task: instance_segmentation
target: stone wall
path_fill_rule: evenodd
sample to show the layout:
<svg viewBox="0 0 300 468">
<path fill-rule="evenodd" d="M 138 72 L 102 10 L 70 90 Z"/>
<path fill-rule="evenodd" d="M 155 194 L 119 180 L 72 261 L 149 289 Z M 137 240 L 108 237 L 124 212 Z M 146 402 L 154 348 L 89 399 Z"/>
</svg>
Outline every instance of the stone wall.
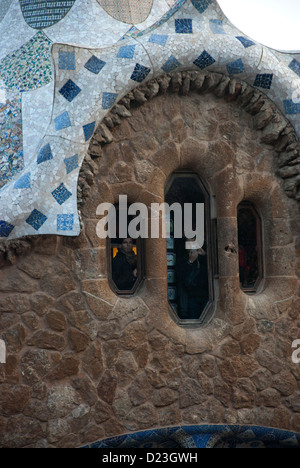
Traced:
<svg viewBox="0 0 300 468">
<path fill-rule="evenodd" d="M 299 323 L 300 296 L 299 281 L 300 252 L 299 247 L 300 218 L 298 204 L 297 142 L 291 127 L 260 93 L 223 76 L 180 74 L 150 83 L 146 89 L 138 89 L 119 103 L 96 132 L 80 176 L 78 195 L 82 220 L 82 232 L 78 238 L 47 236 L 28 239 L 2 246 L 2 267 L 0 271 L 0 336 L 7 345 L 7 363 L 0 365 L 0 440 L 3 447 L 76 447 L 107 437 L 156 427 L 209 423 L 220 424 L 261 425 L 300 432 L 300 414 L 299 397 L 300 365 L 292 363 L 292 341 L 300 338 Z M 171 173 L 185 167 L 199 174 L 216 200 L 218 223 L 219 278 L 216 282 L 216 308 L 212 321 L 203 328 L 181 328 L 173 320 L 168 309 L 165 240 L 148 239 L 145 248 L 145 280 L 133 298 L 120 298 L 112 292 L 107 281 L 106 242 L 96 236 L 97 206 L 103 201 L 116 203 L 120 194 L 128 195 L 128 200 L 146 203 L 163 202 L 165 182 Z M 240 290 L 238 274 L 237 241 L 237 206 L 243 199 L 254 203 L 263 218 L 264 282 L 259 294 L 248 296 Z"/>
</svg>

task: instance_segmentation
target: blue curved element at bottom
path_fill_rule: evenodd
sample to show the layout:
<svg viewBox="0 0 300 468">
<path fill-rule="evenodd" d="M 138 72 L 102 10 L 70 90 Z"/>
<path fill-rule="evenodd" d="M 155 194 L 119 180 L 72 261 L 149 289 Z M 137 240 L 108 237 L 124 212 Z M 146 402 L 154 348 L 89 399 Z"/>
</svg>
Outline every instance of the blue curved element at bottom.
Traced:
<svg viewBox="0 0 300 468">
<path fill-rule="evenodd" d="M 300 448 L 300 434 L 290 431 L 258 426 L 222 425 L 195 425 L 191 426 L 180 426 L 142 431 L 126 434 L 92 443 L 81 448 L 109 448 L 113 449 L 130 448 L 160 448 L 164 449 L 173 448 Z"/>
</svg>

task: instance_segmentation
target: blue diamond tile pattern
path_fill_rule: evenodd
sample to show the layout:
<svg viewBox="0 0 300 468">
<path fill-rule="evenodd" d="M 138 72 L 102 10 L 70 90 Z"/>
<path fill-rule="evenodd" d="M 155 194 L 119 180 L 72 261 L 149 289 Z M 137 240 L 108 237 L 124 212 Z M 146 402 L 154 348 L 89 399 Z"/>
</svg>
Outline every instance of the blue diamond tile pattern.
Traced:
<svg viewBox="0 0 300 468">
<path fill-rule="evenodd" d="M 104 92 L 102 98 L 102 108 L 105 109 L 110 109 L 115 103 L 118 96 L 116 93 L 114 93 Z"/>
<path fill-rule="evenodd" d="M 239 74 L 244 72 L 245 70 L 244 65 L 241 58 L 237 60 L 228 64 L 227 65 L 227 70 L 229 74 Z"/>
<path fill-rule="evenodd" d="M 148 42 L 153 43 L 160 44 L 158 45 L 165 46 L 166 43 L 168 38 L 168 35 L 154 34 L 152 34 L 149 39 Z"/>
<path fill-rule="evenodd" d="M 107 63 L 105 62 L 93 55 L 86 63 L 84 66 L 87 70 L 95 74 L 99 74 L 99 73 L 105 65 Z"/>
<path fill-rule="evenodd" d="M 70 78 L 65 84 L 59 91 L 59 92 L 67 101 L 72 102 L 77 96 L 81 91 L 81 88 L 74 83 Z"/>
<path fill-rule="evenodd" d="M 255 87 L 259 87 L 265 89 L 270 89 L 272 84 L 273 76 L 273 74 L 258 74 L 256 77 L 254 84 Z"/>
<path fill-rule="evenodd" d="M 77 154 L 71 157 L 63 159 L 65 164 L 67 174 L 71 173 L 71 172 L 77 168 L 78 168 L 78 156 Z"/>
<path fill-rule="evenodd" d="M 40 164 L 46 161 L 53 159 L 53 157 L 50 145 L 49 143 L 44 146 L 43 146 L 39 152 L 37 159 L 37 164 Z"/>
<path fill-rule="evenodd" d="M 131 79 L 139 83 L 141 83 L 147 77 L 151 70 L 150 68 L 144 66 L 137 63 L 131 76 Z"/>
<path fill-rule="evenodd" d="M 69 116 L 67 111 L 65 111 L 65 112 L 56 118 L 54 120 L 55 124 L 55 128 L 58 132 L 60 130 L 68 127 L 72 125 L 71 124 Z"/>
<path fill-rule="evenodd" d="M 220 20 L 211 19 L 209 23 L 211 31 L 215 34 L 226 34 L 223 27 L 223 22 L 224 21 Z"/>
<path fill-rule="evenodd" d="M 14 228 L 15 226 L 2 220 L 0 220 L 0 237 L 8 237 Z"/>
<path fill-rule="evenodd" d="M 256 45 L 254 44 L 256 43 L 251 40 L 243 36 L 236 36 L 236 39 L 238 39 L 244 47 L 244 48 L 248 48 L 254 45 Z"/>
<path fill-rule="evenodd" d="M 102 8 L 102 4 L 114 4 L 114 14 L 96 15 L 87 9 L 84 0 L 1 0 L 0 5 L 0 21 L 6 32 L 0 39 L 2 54 L 0 66 L 0 234 L 3 239 L 35 234 L 50 234 L 77 235 L 80 231 L 76 200 L 76 185 L 84 151 L 92 138 L 97 125 L 120 100 L 153 77 L 159 77 L 161 73 L 173 73 L 179 70 L 199 71 L 205 74 L 208 70 L 230 78 L 243 79 L 246 84 L 264 93 L 285 116 L 300 139 L 300 101 L 298 97 L 300 86 L 300 53 L 274 51 L 250 38 L 236 28 L 223 13 L 216 0 L 90 0 L 97 10 Z M 147 8 L 141 4 L 153 4 L 147 21 L 120 21 L 121 10 L 132 10 L 126 3 L 131 3 L 144 14 Z M 61 20 L 67 14 L 59 26 L 50 28 L 48 38 L 46 29 Z M 14 23 L 16 28 L 7 28 Z M 21 15 L 15 18 L 17 10 Z M 159 88 L 165 87 L 160 81 Z"/>
<path fill-rule="evenodd" d="M 16 181 L 14 185 L 14 189 L 19 189 L 30 188 L 30 171 L 22 176 Z"/>
<path fill-rule="evenodd" d="M 92 137 L 95 127 L 96 121 L 92 122 L 83 126 L 84 135 L 85 139 L 85 141 L 87 141 Z"/>
<path fill-rule="evenodd" d="M 300 61 L 296 59 L 295 59 L 290 63 L 289 68 L 295 72 L 298 76 L 299 78 L 300 76 Z"/>
<path fill-rule="evenodd" d="M 57 215 L 57 231 L 72 231 L 73 229 L 74 219 L 74 215 L 72 214 L 59 214 L 61 215 Z"/>
<path fill-rule="evenodd" d="M 205 11 L 209 6 L 212 2 L 212 0 L 192 0 L 192 3 L 193 5 L 201 14 L 205 12 Z"/>
<path fill-rule="evenodd" d="M 134 56 L 136 45 L 128 45 L 120 47 L 120 48 L 117 55 L 117 58 L 127 58 L 132 59 Z"/>
<path fill-rule="evenodd" d="M 182 19 L 175 19 L 175 30 L 177 34 L 191 34 L 193 33 L 192 24 L 192 19 L 186 18 Z"/>
<path fill-rule="evenodd" d="M 204 50 L 200 56 L 193 62 L 196 66 L 202 70 L 211 65 L 215 63 L 215 59 L 206 51 Z"/>
<path fill-rule="evenodd" d="M 59 54 L 59 69 L 64 70 L 75 70 L 76 68 L 75 58 L 75 54 L 74 52 L 70 52 L 60 51 Z"/>
<path fill-rule="evenodd" d="M 34 209 L 30 215 L 26 220 L 26 223 L 30 225 L 37 231 L 41 228 L 41 226 L 45 223 L 48 218 L 44 214 L 39 211 L 35 209 Z"/>
<path fill-rule="evenodd" d="M 179 61 L 172 55 L 169 58 L 161 68 L 167 73 L 169 73 L 173 71 L 181 65 Z"/>
<path fill-rule="evenodd" d="M 63 183 L 61 183 L 52 193 L 53 196 L 57 202 L 61 205 L 68 199 L 72 196 L 72 193 L 65 187 Z"/>
<path fill-rule="evenodd" d="M 285 114 L 289 115 L 293 115 L 300 114 L 300 103 L 293 101 L 295 100 L 289 99 L 291 100 L 285 100 L 284 103 Z"/>
</svg>

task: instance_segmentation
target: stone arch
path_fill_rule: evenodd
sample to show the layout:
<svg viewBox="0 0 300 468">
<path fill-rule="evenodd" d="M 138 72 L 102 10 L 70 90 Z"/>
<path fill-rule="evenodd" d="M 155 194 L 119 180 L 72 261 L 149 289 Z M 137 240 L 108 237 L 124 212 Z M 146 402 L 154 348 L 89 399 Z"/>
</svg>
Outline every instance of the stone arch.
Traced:
<svg viewBox="0 0 300 468">
<path fill-rule="evenodd" d="M 224 187 L 233 194 L 228 204 L 218 203 L 219 223 L 223 232 L 236 233 L 236 208 L 238 203 L 244 200 L 251 202 L 258 208 L 265 221 L 264 231 L 270 242 L 265 255 L 276 251 L 281 244 L 286 255 L 286 261 L 280 260 L 280 269 L 275 265 L 275 261 L 269 261 L 266 269 L 264 288 L 256 298 L 247 298 L 240 292 L 237 275 L 237 245 L 235 234 L 220 236 L 218 247 L 223 258 L 220 274 L 222 286 L 220 300 L 224 305 L 223 311 L 229 321 L 242 321 L 245 313 L 260 318 L 264 307 L 268 310 L 266 318 L 272 316 L 274 302 L 293 296 L 297 283 L 293 261 L 294 250 L 290 229 L 287 225 L 288 209 L 284 201 L 283 189 L 293 205 L 293 209 L 298 210 L 298 197 L 299 143 L 291 125 L 276 107 L 265 95 L 243 82 L 220 74 L 191 72 L 187 71 L 163 76 L 133 90 L 120 101 L 104 119 L 96 131 L 91 141 L 88 155 L 83 165 L 79 179 L 78 194 L 79 204 L 86 216 L 85 198 L 91 196 L 90 190 L 95 180 L 102 176 L 108 179 L 102 193 L 109 198 L 104 201 L 116 202 L 118 190 L 110 187 L 126 187 L 126 182 L 131 181 L 127 187 L 138 201 L 149 203 L 151 191 L 158 199 L 163 200 L 163 180 L 174 170 L 188 166 L 206 180 L 216 198 L 221 199 Z M 147 151 L 141 141 L 132 143 L 137 149 L 130 148 L 130 136 L 126 135 L 127 130 L 136 130 L 139 125 L 135 112 L 139 109 L 139 118 L 146 120 L 150 132 L 151 122 L 146 116 L 153 103 L 158 113 L 159 99 L 163 99 L 166 108 L 168 97 L 179 96 L 178 100 L 190 97 L 197 98 L 199 102 L 209 96 L 223 104 L 221 113 L 227 105 L 236 107 L 252 128 L 253 138 L 272 155 L 267 170 L 251 173 L 251 162 L 244 160 L 245 173 L 240 173 L 234 179 L 230 165 L 233 149 L 237 152 L 239 145 L 233 138 L 237 123 L 223 122 L 222 127 L 227 136 L 222 140 L 209 142 L 209 137 L 199 143 L 193 136 L 180 135 L 181 127 L 173 140 L 164 145 L 164 128 L 163 124 L 157 147 L 149 145 L 149 153 L 156 153 L 147 159 Z M 209 346 L 215 339 L 215 330 L 202 331 L 202 342 Z M 151 180 L 151 189 L 147 181 L 154 159 L 160 173 Z M 150 275 L 164 268 L 163 261 L 148 270 Z M 205 133 L 213 136 L 215 130 L 212 125 Z M 270 232 L 274 218 L 277 234 Z M 141 151 L 138 162 L 134 156 L 133 151 Z M 279 240 L 278 231 L 285 231 L 284 239 Z M 238 158 L 248 157 L 242 148 Z M 264 153 L 256 155 L 258 166 Z M 172 106 L 166 118 L 172 120 Z M 228 298 L 234 298 L 234 305 L 229 305 Z M 207 160 L 210 156 L 213 160 L 212 168 Z M 227 324 L 221 320 L 218 324 L 221 328 Z M 283 277 L 281 282 L 274 279 L 277 275 Z M 159 254 L 163 258 L 164 252 L 158 247 Z M 112 175 L 112 168 L 116 161 L 115 171 Z M 121 144 L 128 149 L 120 150 Z M 156 192 L 154 183 L 160 187 Z"/>
<path fill-rule="evenodd" d="M 298 138 L 292 125 L 272 101 L 263 93 L 241 80 L 217 73 L 209 72 L 203 73 L 192 71 L 185 71 L 161 76 L 135 88 L 119 101 L 105 117 L 95 131 L 89 146 L 87 159 L 97 157 L 99 152 L 99 148 L 113 141 L 112 129 L 121 124 L 122 120 L 131 117 L 130 109 L 135 108 L 156 97 L 167 92 L 176 93 L 185 96 L 192 90 L 200 94 L 212 93 L 228 102 L 234 102 L 252 116 L 254 128 L 259 132 L 260 142 L 273 147 L 277 157 L 274 163 L 275 172 L 283 181 L 283 187 L 288 197 L 300 200 L 300 146 Z M 79 178 L 79 202 L 81 199 L 81 193 L 84 186 L 83 182 L 85 162 Z"/>
</svg>

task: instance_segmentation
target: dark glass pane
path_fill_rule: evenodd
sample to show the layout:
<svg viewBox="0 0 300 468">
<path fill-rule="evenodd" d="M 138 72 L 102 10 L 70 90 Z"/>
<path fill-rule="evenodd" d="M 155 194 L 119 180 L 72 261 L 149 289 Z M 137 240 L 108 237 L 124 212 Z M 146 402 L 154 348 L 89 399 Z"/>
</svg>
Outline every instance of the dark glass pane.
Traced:
<svg viewBox="0 0 300 468">
<path fill-rule="evenodd" d="M 123 291 L 131 291 L 133 288 L 136 282 L 138 274 L 137 255 L 137 250 L 133 240 L 130 238 L 126 238 L 124 239 L 119 239 L 118 243 L 114 243 L 111 248 L 112 260 L 112 278 L 118 290 Z"/>
<path fill-rule="evenodd" d="M 130 237 L 119 237 L 119 209 L 117 205 L 116 210 L 116 237 L 109 240 L 110 258 L 110 277 L 113 289 L 117 294 L 132 294 L 135 290 L 142 277 L 141 270 L 141 248 L 140 239 L 133 239 Z M 132 218 L 126 214 L 129 225 Z"/>
<path fill-rule="evenodd" d="M 197 243 L 197 238 L 186 237 L 186 229 L 188 225 L 195 233 L 199 225 L 198 212 L 196 208 L 198 204 L 204 204 L 205 208 L 204 212 L 206 218 L 207 200 L 207 195 L 202 188 L 198 179 L 194 176 L 187 176 L 181 175 L 174 178 L 165 196 L 165 201 L 170 207 L 175 203 L 179 203 L 181 207 L 182 217 L 179 219 L 176 211 L 170 211 L 170 215 L 166 217 L 166 221 L 170 226 L 170 238 L 167 238 L 167 264 L 168 286 L 168 299 L 173 309 L 180 320 L 195 320 L 200 319 L 210 299 L 209 289 L 208 250 L 205 225 L 206 225 L 206 219 L 202 220 L 204 223 L 204 231 L 205 241 L 203 246 Z M 191 210 L 191 214 L 190 219 L 185 219 L 185 208 L 184 204 L 190 204 Z M 182 236 L 178 238 L 178 223 L 181 223 L 181 228 Z M 186 241 L 191 241 L 190 249 L 186 249 Z"/>
<path fill-rule="evenodd" d="M 261 256 L 260 233 L 260 218 L 252 205 L 241 204 L 238 209 L 238 231 L 239 253 L 239 271 L 241 288 L 246 291 L 255 291 L 261 279 L 262 274 L 261 271 Z"/>
</svg>

